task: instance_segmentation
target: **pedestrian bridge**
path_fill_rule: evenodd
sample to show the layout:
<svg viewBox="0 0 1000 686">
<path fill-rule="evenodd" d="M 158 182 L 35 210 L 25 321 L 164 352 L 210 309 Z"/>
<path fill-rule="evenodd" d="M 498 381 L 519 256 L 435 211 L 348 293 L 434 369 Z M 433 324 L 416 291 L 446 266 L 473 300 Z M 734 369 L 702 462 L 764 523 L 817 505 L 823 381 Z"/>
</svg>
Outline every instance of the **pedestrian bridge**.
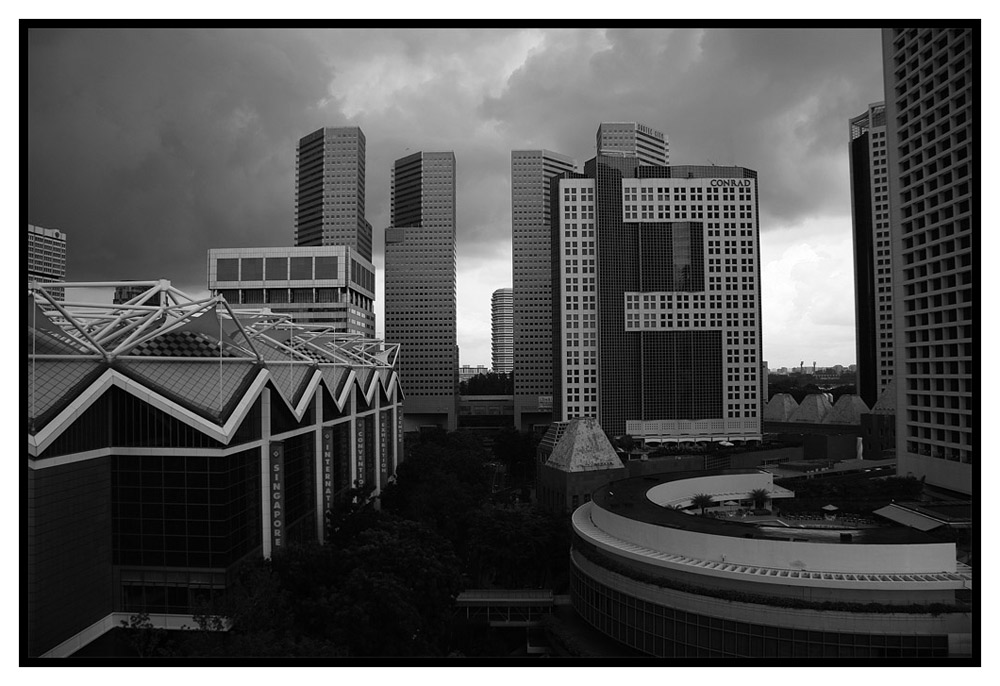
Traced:
<svg viewBox="0 0 1000 686">
<path fill-rule="evenodd" d="M 508 590 L 475 589 L 462 592 L 456 599 L 456 614 L 474 621 L 484 621 L 495 627 L 525 627 L 538 625 L 545 614 L 551 614 L 555 605 L 561 604 L 562 596 L 557 599 L 550 590 Z"/>
</svg>

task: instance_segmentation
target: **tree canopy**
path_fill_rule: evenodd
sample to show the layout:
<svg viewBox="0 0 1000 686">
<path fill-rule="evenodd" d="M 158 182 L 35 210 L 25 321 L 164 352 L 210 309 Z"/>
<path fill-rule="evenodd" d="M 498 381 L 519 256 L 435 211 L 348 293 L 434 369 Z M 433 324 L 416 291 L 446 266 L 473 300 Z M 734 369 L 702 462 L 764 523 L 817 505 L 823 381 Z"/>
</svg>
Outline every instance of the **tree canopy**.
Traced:
<svg viewBox="0 0 1000 686">
<path fill-rule="evenodd" d="M 466 381 L 460 381 L 459 390 L 460 395 L 513 395 L 513 373 L 505 373 L 489 372 L 473 376 Z"/>
</svg>

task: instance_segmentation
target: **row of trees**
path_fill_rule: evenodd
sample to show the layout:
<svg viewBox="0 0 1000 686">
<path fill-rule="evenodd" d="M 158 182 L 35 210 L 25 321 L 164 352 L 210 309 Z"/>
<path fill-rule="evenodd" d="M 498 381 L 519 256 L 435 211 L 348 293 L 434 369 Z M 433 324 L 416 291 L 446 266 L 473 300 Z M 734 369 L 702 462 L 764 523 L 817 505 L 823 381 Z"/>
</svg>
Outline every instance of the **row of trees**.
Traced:
<svg viewBox="0 0 1000 686">
<path fill-rule="evenodd" d="M 461 381 L 459 385 L 459 395 L 513 395 L 513 373 L 503 373 L 489 372 L 473 376 L 466 381 Z"/>
<path fill-rule="evenodd" d="M 488 463 L 496 458 L 477 437 L 440 432 L 427 435 L 410 447 L 392 482 L 384 488 L 378 509 L 369 492 L 354 490 L 349 499 L 328 513 L 329 539 L 321 544 L 295 544 L 276 550 L 270 560 L 252 559 L 237 567 L 227 597 L 198 611 L 198 631 L 169 633 L 155 630 L 142 615 L 134 616 L 124 632 L 139 655 L 292 657 L 305 656 L 431 656 L 489 654 L 503 649 L 494 636 L 466 625 L 454 615 L 454 599 L 464 588 L 535 588 L 567 585 L 568 522 L 527 506 L 509 506 L 492 501 Z M 496 444 L 497 451 L 516 463 L 524 447 L 520 438 L 508 437 Z M 225 620 L 232 626 L 229 632 L 217 631 Z"/>
<path fill-rule="evenodd" d="M 396 481 L 385 489 L 381 499 L 384 511 L 431 526 L 449 541 L 464 564 L 463 571 L 471 587 L 531 588 L 566 583 L 566 557 L 569 547 L 569 525 L 566 519 L 526 505 L 510 506 L 490 492 L 490 460 L 503 461 L 511 474 L 524 474 L 534 467 L 531 435 L 508 432 L 495 438 L 492 453 L 485 448 L 479 438 L 458 433 L 432 434 L 408 450 L 407 458 L 398 468 Z"/>
</svg>

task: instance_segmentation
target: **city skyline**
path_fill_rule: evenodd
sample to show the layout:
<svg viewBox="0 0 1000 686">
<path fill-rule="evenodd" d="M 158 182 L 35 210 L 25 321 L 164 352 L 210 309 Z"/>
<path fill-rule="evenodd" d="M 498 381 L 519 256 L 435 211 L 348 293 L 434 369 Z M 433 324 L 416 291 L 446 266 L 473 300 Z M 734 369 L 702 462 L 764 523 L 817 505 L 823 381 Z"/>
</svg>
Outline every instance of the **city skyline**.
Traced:
<svg viewBox="0 0 1000 686">
<path fill-rule="evenodd" d="M 65 231 L 74 243 L 66 277 L 75 281 L 146 278 L 153 272 L 194 293 L 205 292 L 204 253 L 210 247 L 290 246 L 294 239 L 295 146 L 299 139 L 322 126 L 361 126 L 367 139 L 367 217 L 375 231 L 378 334 L 384 333 L 383 229 L 389 225 L 389 177 L 392 161 L 415 150 L 454 150 L 457 161 L 458 338 L 461 364 L 485 364 L 490 360 L 490 292 L 511 284 L 510 152 L 519 149 L 556 149 L 582 163 L 594 155 L 594 130 L 603 121 L 640 121 L 669 137 L 672 164 L 738 164 L 759 170 L 762 181 L 761 218 L 763 358 L 774 368 L 817 360 L 820 366 L 854 363 L 854 299 L 843 290 L 853 277 L 846 121 L 882 97 L 880 33 L 873 29 L 550 30 L 124 30 L 29 31 L 28 39 L 28 222 Z"/>
</svg>

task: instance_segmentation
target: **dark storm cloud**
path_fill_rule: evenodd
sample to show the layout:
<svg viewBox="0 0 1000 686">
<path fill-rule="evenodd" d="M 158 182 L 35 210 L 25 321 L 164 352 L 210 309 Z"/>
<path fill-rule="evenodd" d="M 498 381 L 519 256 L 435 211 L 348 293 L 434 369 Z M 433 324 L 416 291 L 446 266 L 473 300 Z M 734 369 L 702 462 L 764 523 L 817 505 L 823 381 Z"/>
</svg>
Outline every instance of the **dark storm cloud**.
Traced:
<svg viewBox="0 0 1000 686">
<path fill-rule="evenodd" d="M 593 153 L 593 137 L 600 120 L 638 120 L 666 132 L 670 139 L 672 163 L 741 164 L 761 173 L 762 212 L 782 222 L 793 222 L 802 217 L 831 211 L 843 214 L 850 209 L 838 204 L 846 191 L 847 178 L 845 172 L 847 119 L 882 97 L 879 32 L 875 30 L 739 30 L 607 31 L 603 47 L 591 32 L 566 33 L 536 53 L 511 78 L 503 95 L 485 100 L 482 113 L 499 121 L 515 137 L 556 128 L 555 118 L 565 124 L 556 135 L 562 152 L 588 157 Z M 572 113 L 593 113 L 589 118 Z"/>
<path fill-rule="evenodd" d="M 106 31 L 32 31 L 29 35 L 28 131 L 29 137 L 29 221 L 69 233 L 71 279 L 142 278 L 165 277 L 197 288 L 205 283 L 205 249 L 215 245 L 277 245 L 289 243 L 292 235 L 294 141 L 305 113 L 325 96 L 329 73 L 309 40 L 286 32 L 149 30 L 114 30 Z"/>
<path fill-rule="evenodd" d="M 847 274 L 841 247 L 819 248 L 826 242 L 840 246 L 850 230 L 846 143 L 848 119 L 882 98 L 880 40 L 878 30 L 388 30 L 34 30 L 28 36 L 28 222 L 68 232 L 68 277 L 83 280 L 163 277 L 190 291 L 205 289 L 207 248 L 293 244 L 295 143 L 302 136 L 322 126 L 361 125 L 367 140 L 366 214 L 374 229 L 375 264 L 382 266 L 383 229 L 389 224 L 390 169 L 394 160 L 416 151 L 455 151 L 458 176 L 459 334 L 463 363 L 488 361 L 488 309 L 491 290 L 510 285 L 510 150 L 545 148 L 570 155 L 581 164 L 595 153 L 595 132 L 600 121 L 640 121 L 669 135 L 672 163 L 740 164 L 760 172 L 762 230 L 771 236 L 762 262 L 780 258 L 785 300 L 812 289 L 790 266 L 804 254 L 792 248 L 805 240 L 817 246 L 819 268 Z"/>
</svg>

